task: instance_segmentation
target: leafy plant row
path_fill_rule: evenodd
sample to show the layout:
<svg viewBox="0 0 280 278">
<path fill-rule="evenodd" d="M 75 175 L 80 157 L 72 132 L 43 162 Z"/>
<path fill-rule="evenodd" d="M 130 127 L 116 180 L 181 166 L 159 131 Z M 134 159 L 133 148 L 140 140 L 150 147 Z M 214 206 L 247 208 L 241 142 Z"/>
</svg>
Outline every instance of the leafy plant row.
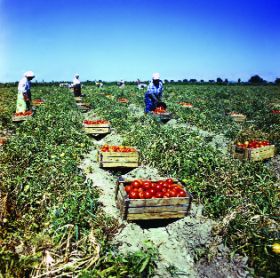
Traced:
<svg viewBox="0 0 280 278">
<path fill-rule="evenodd" d="M 204 203 L 206 214 L 220 221 L 214 232 L 223 235 L 225 240 L 235 251 L 249 256 L 249 263 L 256 271 L 255 275 L 262 275 L 276 277 L 279 270 L 279 255 L 274 254 L 271 250 L 272 243 L 279 241 L 279 194 L 276 194 L 278 181 L 274 171 L 263 162 L 242 162 L 231 159 L 230 154 L 226 154 L 210 144 L 214 137 L 208 134 L 204 136 L 198 131 L 185 127 L 159 124 L 149 115 L 137 113 L 137 108 L 143 109 L 143 93 L 132 87 L 128 87 L 124 90 L 111 87 L 103 90 L 90 89 L 86 92 L 95 112 L 112 123 L 113 127 L 126 138 L 124 144 L 138 147 L 141 152 L 143 162 L 159 169 L 163 175 L 175 177 L 186 181 L 188 190 L 192 191 L 197 201 Z M 260 88 L 236 87 L 228 89 L 213 87 L 216 91 L 209 92 L 207 87 L 187 87 L 166 86 L 166 101 L 172 112 L 176 113 L 179 122 L 189 121 L 203 130 L 222 133 L 230 140 L 244 136 L 266 136 L 275 143 L 279 135 L 277 126 L 269 120 L 266 124 L 270 129 L 260 125 L 262 115 L 269 113 L 269 109 L 265 108 L 271 97 L 279 96 L 279 91 L 268 92 L 268 88 Z M 225 114 L 226 109 L 245 113 L 256 122 L 242 125 L 236 124 Z M 191 101 L 195 102 L 196 98 L 198 110 L 183 110 L 176 105 L 177 101 Z M 124 97 L 130 100 L 129 104 L 122 104 L 117 102 L 118 97 Z"/>
<path fill-rule="evenodd" d="M 1 221 L 0 226 L 0 272 L 3 277 L 45 276 L 66 275 L 81 275 L 91 277 L 139 277 L 145 274 L 150 275 L 154 269 L 154 262 L 156 258 L 156 252 L 149 244 L 145 250 L 130 254 L 125 257 L 118 254 L 110 244 L 110 239 L 119 227 L 117 221 L 104 215 L 98 201 L 99 191 L 92 186 L 91 182 L 85 179 L 78 166 L 83 156 L 90 146 L 90 142 L 87 136 L 81 132 L 82 122 L 82 116 L 77 109 L 72 96 L 66 89 L 53 89 L 36 87 L 33 94 L 34 98 L 41 97 L 45 99 L 45 105 L 38 108 L 34 117 L 26 122 L 15 125 L 10 121 L 11 113 L 15 107 L 14 89 L 7 91 L 5 95 L 1 97 L 1 103 L 6 108 L 1 119 L 6 119 L 2 127 L 13 129 L 14 134 L 3 148 L 0 158 Z"/>
</svg>

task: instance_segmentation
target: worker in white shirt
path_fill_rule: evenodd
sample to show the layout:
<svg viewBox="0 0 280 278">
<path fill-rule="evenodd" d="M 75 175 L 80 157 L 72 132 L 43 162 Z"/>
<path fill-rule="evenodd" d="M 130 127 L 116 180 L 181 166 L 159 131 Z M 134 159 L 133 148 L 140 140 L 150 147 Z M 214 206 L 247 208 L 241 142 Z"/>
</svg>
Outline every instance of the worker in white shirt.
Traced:
<svg viewBox="0 0 280 278">
<path fill-rule="evenodd" d="M 31 104 L 31 81 L 35 76 L 33 72 L 31 71 L 27 71 L 26 73 L 25 71 L 24 77 L 19 81 L 18 88 L 18 92 L 16 109 L 16 113 L 29 111 L 32 109 Z"/>
<path fill-rule="evenodd" d="M 80 97 L 81 95 L 81 83 L 79 79 L 79 74 L 75 74 L 74 77 L 72 87 L 73 85 L 74 96 L 76 97 Z"/>
</svg>

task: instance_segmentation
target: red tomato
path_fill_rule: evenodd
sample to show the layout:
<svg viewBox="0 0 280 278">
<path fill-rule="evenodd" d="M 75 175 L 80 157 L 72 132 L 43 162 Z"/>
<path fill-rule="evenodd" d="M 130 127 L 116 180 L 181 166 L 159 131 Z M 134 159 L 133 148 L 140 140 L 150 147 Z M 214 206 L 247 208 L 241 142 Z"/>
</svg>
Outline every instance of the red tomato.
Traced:
<svg viewBox="0 0 280 278">
<path fill-rule="evenodd" d="M 168 178 L 166 181 L 167 184 L 173 184 L 174 182 L 172 178 Z"/>
<path fill-rule="evenodd" d="M 178 192 L 183 189 L 183 186 L 182 186 L 178 184 L 175 185 L 174 183 L 173 188 L 176 192 Z"/>
<path fill-rule="evenodd" d="M 151 186 L 151 188 L 156 189 L 157 183 L 153 183 L 152 181 Z"/>
<path fill-rule="evenodd" d="M 149 191 L 145 191 L 144 195 L 145 193 L 145 199 L 150 199 L 152 196 L 150 192 Z"/>
<path fill-rule="evenodd" d="M 166 193 L 168 190 L 168 189 L 163 187 L 161 191 L 162 193 Z"/>
<path fill-rule="evenodd" d="M 125 185 L 125 190 L 128 194 L 132 189 L 132 186 L 128 185 L 126 187 Z"/>
<path fill-rule="evenodd" d="M 138 193 L 139 195 L 140 200 L 141 199 L 145 199 L 145 192 L 143 191 L 139 191 Z"/>
<path fill-rule="evenodd" d="M 143 181 L 143 188 L 147 189 L 151 188 L 152 183 L 150 182 L 152 181 Z"/>
<path fill-rule="evenodd" d="M 180 190 L 178 193 L 178 197 L 186 197 L 187 196 L 185 191 L 184 190 Z"/>
<path fill-rule="evenodd" d="M 163 195 L 163 198 L 170 198 L 170 193 L 169 192 L 165 192 Z"/>
<path fill-rule="evenodd" d="M 169 191 L 170 197 L 176 197 L 177 196 L 177 192 L 175 190 L 171 190 Z"/>
<path fill-rule="evenodd" d="M 166 182 L 163 182 L 162 186 L 166 188 L 168 188 L 169 184 L 165 181 Z"/>
<path fill-rule="evenodd" d="M 151 196 L 155 195 L 156 191 L 155 189 L 151 188 L 146 191 L 148 192 L 152 195 Z"/>
<path fill-rule="evenodd" d="M 163 185 L 164 181 L 163 180 L 159 180 L 158 182 L 157 180 L 157 184 Z"/>
<path fill-rule="evenodd" d="M 140 181 L 136 180 L 133 181 L 133 183 L 132 181 L 130 185 L 136 188 L 139 188 L 141 185 Z"/>
<path fill-rule="evenodd" d="M 161 191 L 163 189 L 163 185 L 162 184 L 160 185 L 161 184 L 156 184 L 155 190 L 157 191 Z"/>
<path fill-rule="evenodd" d="M 129 198 L 132 199 L 137 199 L 139 196 L 137 191 L 133 190 L 129 192 Z"/>
<path fill-rule="evenodd" d="M 163 198 L 164 194 L 161 192 L 156 192 L 155 197 L 158 198 Z"/>
</svg>

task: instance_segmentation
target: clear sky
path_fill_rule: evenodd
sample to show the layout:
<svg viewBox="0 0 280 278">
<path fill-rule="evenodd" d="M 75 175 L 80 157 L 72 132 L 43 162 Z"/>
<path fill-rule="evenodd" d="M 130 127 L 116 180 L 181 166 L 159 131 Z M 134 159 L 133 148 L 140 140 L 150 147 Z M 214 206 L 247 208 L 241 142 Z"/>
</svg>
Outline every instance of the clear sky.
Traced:
<svg viewBox="0 0 280 278">
<path fill-rule="evenodd" d="M 80 73 L 80 80 L 134 80 L 138 79 L 149 80 L 153 72 L 159 72 L 162 79 L 188 79 L 192 78 L 208 80 L 218 77 L 246 81 L 254 74 L 258 74 L 265 79 L 271 81 L 280 76 L 280 0 L 140 0 L 0 0 L 0 82 L 18 81 L 26 70 L 34 70 L 37 81 L 71 80 L 74 73 Z"/>
</svg>

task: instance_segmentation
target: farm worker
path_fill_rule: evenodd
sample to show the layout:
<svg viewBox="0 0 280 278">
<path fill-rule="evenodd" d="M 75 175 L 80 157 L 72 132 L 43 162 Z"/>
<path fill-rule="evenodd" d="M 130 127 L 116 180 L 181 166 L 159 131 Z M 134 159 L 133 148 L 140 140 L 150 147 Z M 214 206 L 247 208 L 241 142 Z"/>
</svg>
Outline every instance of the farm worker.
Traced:
<svg viewBox="0 0 280 278">
<path fill-rule="evenodd" d="M 124 88 L 125 86 L 125 82 L 126 81 L 122 80 L 121 79 L 119 88 Z"/>
<path fill-rule="evenodd" d="M 161 100 L 162 95 L 163 91 L 163 84 L 161 80 L 160 79 L 160 74 L 158 73 L 154 73 L 152 76 L 152 81 L 151 81 L 145 94 L 145 100 L 144 98 L 145 104 L 145 113 L 148 113 L 154 110 L 157 106 L 158 102 L 162 101 Z"/>
<path fill-rule="evenodd" d="M 74 95 L 76 97 L 80 97 L 81 95 L 81 83 L 79 79 L 79 74 L 75 74 L 74 77 L 72 87 L 73 85 Z"/>
<path fill-rule="evenodd" d="M 26 110 L 31 110 L 31 89 L 30 91 L 31 85 L 31 81 L 35 76 L 33 72 L 32 71 L 28 71 L 24 73 L 24 77 L 19 81 L 18 88 L 18 92 L 16 109 L 16 113 L 23 112 L 28 111 Z"/>
<path fill-rule="evenodd" d="M 143 83 L 141 83 L 140 79 L 137 79 L 136 84 L 137 82 L 137 88 L 139 89 L 143 89 L 147 87 L 147 85 Z"/>
<path fill-rule="evenodd" d="M 95 83 L 98 88 L 102 88 L 103 87 L 103 83 L 101 82 L 97 82 Z"/>
</svg>

